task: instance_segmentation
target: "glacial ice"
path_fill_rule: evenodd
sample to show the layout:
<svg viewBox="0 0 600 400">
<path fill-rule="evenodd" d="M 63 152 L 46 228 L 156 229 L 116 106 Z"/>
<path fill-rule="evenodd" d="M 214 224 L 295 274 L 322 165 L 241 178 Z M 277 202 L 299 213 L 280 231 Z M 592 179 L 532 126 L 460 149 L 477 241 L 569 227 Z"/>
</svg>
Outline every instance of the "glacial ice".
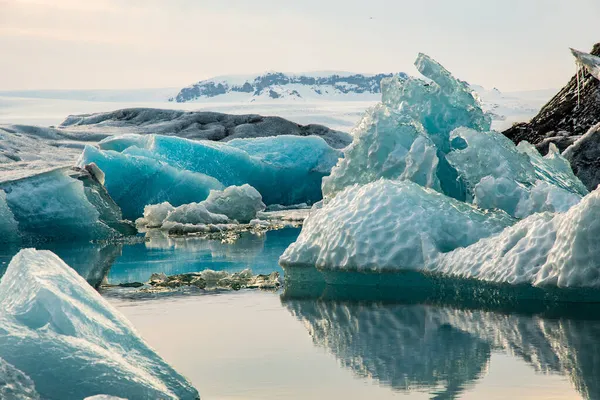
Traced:
<svg viewBox="0 0 600 400">
<path fill-rule="evenodd" d="M 320 209 L 314 210 L 307 219 L 297 240 L 284 253 L 280 259 L 280 264 L 285 267 L 297 265 L 311 265 L 322 268 L 349 270 L 381 270 L 420 269 L 441 253 L 468 246 L 513 224 L 514 220 L 504 212 L 482 210 L 409 181 L 379 180 L 365 185 L 348 187 Z"/>
<path fill-rule="evenodd" d="M 565 212 L 546 212 L 533 214 L 511 226 L 514 220 L 500 212 L 484 211 L 406 181 L 381 181 L 370 184 L 346 189 L 320 210 L 315 210 L 307 220 L 297 241 L 286 250 L 279 261 L 285 267 L 313 265 L 320 269 L 351 270 L 398 270 L 413 269 L 449 277 L 470 278 L 496 283 L 525 284 L 538 287 L 579 288 L 587 287 L 600 288 L 600 254 L 597 243 L 600 232 L 600 191 L 592 192 Z M 540 189 L 542 198 L 553 195 L 543 191 L 547 184 L 543 183 Z"/>
<path fill-rule="evenodd" d="M 199 399 L 198 393 L 185 378 L 180 375 L 150 348 L 127 321 L 82 278 L 59 258 L 51 252 L 25 249 L 14 257 L 0 283 L 0 358 L 17 374 L 21 371 L 21 381 L 26 386 L 23 390 L 36 391 L 40 398 L 68 400 L 84 398 L 100 394 L 130 398 Z"/>
<path fill-rule="evenodd" d="M 206 141 L 198 142 L 179 138 L 156 135 L 138 136 L 128 135 L 124 137 L 115 137 L 99 143 L 99 149 L 86 147 L 78 165 L 83 165 L 94 162 L 106 173 L 106 186 L 110 194 L 121 207 L 125 216 L 131 218 L 140 217 L 146 204 L 156 204 L 166 201 L 175 206 L 204 200 L 212 189 L 220 190 L 228 186 L 248 184 L 257 189 L 266 204 L 280 204 L 313 203 L 321 199 L 321 180 L 331 169 L 343 153 L 332 148 L 320 137 L 279 136 L 270 138 L 236 139 L 225 144 Z"/>
<path fill-rule="evenodd" d="M 257 213 L 265 209 L 260 193 L 250 185 L 245 184 L 241 186 L 231 186 L 222 191 L 218 190 L 212 190 L 203 202 L 186 204 L 176 207 L 167 202 L 153 205 L 147 205 L 144 209 L 144 217 L 137 220 L 136 225 L 148 228 L 161 228 L 165 230 L 171 230 L 185 232 L 194 232 L 211 231 L 209 227 L 203 225 L 222 225 L 222 228 L 227 228 L 229 224 L 234 230 L 237 223 L 247 223 L 257 218 Z"/>
<path fill-rule="evenodd" d="M 38 241 L 69 240 L 95 240 L 112 238 L 136 233 L 134 226 L 123 219 L 119 208 L 110 197 L 104 188 L 90 172 L 84 169 L 59 168 L 51 171 L 16 180 L 0 181 L 0 242 L 18 242 L 33 243 Z"/>
<path fill-rule="evenodd" d="M 382 82 L 382 103 L 368 111 L 356 129 L 354 142 L 344 150 L 344 156 L 323 181 L 324 202 L 321 207 L 314 207 L 297 240 L 281 255 L 280 264 L 286 268 L 310 266 L 329 271 L 384 271 L 414 270 L 437 276 L 476 279 L 494 283 L 526 284 L 537 287 L 600 287 L 600 253 L 594 239 L 598 234 L 595 221 L 600 213 L 600 192 L 589 193 L 554 146 L 544 158 L 532 145 L 523 141 L 518 147 L 499 133 L 489 131 L 489 120 L 466 84 L 453 78 L 442 66 L 421 54 L 417 60 L 418 69 L 434 82 L 428 84 L 421 80 L 392 78 Z"/>
<path fill-rule="evenodd" d="M 211 191 L 204 203 L 207 210 L 213 213 L 226 215 L 229 219 L 238 221 L 240 223 L 247 223 L 251 220 L 256 218 L 258 212 L 263 211 L 266 207 L 262 201 L 262 196 L 257 190 L 248 184 L 240 186 L 231 186 L 222 191 Z"/>
<path fill-rule="evenodd" d="M 467 84 L 455 78 L 439 64 L 421 53 L 416 62 L 417 67 L 431 82 L 415 78 L 402 79 L 398 77 L 388 78 L 382 81 L 382 102 L 368 111 L 355 129 L 353 143 L 344 150 L 344 157 L 323 180 L 322 189 L 326 201 L 348 186 L 355 184 L 365 184 L 381 178 L 412 181 L 424 187 L 428 187 L 461 201 L 474 202 L 482 208 L 499 208 L 521 218 L 533 213 L 548 210 L 563 210 L 565 205 L 573 205 L 573 199 L 586 195 L 587 191 L 579 179 L 573 174 L 567 161 L 553 148 L 545 158 L 541 156 L 534 147 L 524 142 L 518 147 L 500 133 L 490 131 L 490 118 L 483 111 L 476 95 Z M 563 205 L 532 207 L 539 204 L 528 199 L 539 180 L 554 186 L 548 190 L 558 194 L 552 199 L 568 198 Z M 520 207 L 517 215 L 519 201 L 529 205 Z"/>
<path fill-rule="evenodd" d="M 485 238 L 474 244 L 442 255 L 427 268 L 432 271 L 446 275 L 464 278 L 474 278 L 490 282 L 515 284 L 526 283 L 534 286 L 567 288 L 578 287 L 600 288 L 600 254 L 597 241 L 600 234 L 600 191 L 594 191 L 582 199 L 580 203 L 563 213 L 541 213 L 532 215 L 492 237 Z"/>
</svg>

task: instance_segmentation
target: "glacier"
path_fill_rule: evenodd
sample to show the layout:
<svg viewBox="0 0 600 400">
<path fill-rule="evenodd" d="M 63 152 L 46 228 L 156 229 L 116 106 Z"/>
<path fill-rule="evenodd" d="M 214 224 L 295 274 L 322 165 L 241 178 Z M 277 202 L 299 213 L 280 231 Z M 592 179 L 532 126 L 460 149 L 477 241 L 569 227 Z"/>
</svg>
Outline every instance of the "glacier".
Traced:
<svg viewBox="0 0 600 400">
<path fill-rule="evenodd" d="M 382 102 L 368 111 L 354 131 L 354 140 L 322 185 L 324 201 L 313 208 L 296 242 L 290 245 L 279 260 L 287 273 L 296 267 L 313 267 L 322 272 L 390 272 L 413 271 L 430 276 L 483 281 L 495 284 L 521 284 L 539 288 L 600 288 L 600 256 L 593 239 L 599 234 L 596 230 L 600 192 L 589 193 L 554 145 L 544 157 L 526 141 L 517 146 L 504 136 L 489 129 L 489 117 L 482 111 L 477 97 L 464 82 L 458 80 L 431 58 L 420 53 L 415 65 L 428 80 L 390 78 L 382 81 Z"/>
<path fill-rule="evenodd" d="M 331 147 L 320 137 L 279 136 L 270 138 L 238 139 L 223 143 L 205 141 L 199 142 L 180 138 L 157 135 L 128 135 L 108 139 L 99 143 L 98 148 L 87 146 L 78 162 L 79 167 L 94 162 L 105 174 L 105 186 L 115 201 L 122 209 L 125 217 L 132 219 L 142 216 L 145 205 L 168 202 L 174 206 L 203 201 L 207 198 L 211 190 L 221 190 L 229 186 L 251 185 L 262 195 L 264 203 L 286 205 L 318 202 L 322 197 L 321 182 L 342 155 L 340 151 Z"/>
<path fill-rule="evenodd" d="M 50 241 L 68 241 L 73 240 L 84 241 L 116 238 L 137 233 L 135 227 L 128 221 L 124 220 L 120 209 L 111 198 L 96 176 L 94 167 L 82 168 L 68 168 L 60 168 L 18 179 L 0 179 L 0 243 L 32 243 Z"/>
<path fill-rule="evenodd" d="M 34 393 L 45 399 L 78 400 L 100 394 L 128 398 L 199 399 L 198 393 L 191 384 L 153 351 L 135 331 L 131 324 L 76 273 L 52 252 L 26 249 L 20 251 L 12 260 L 0 283 L 0 368 L 12 371 L 10 375 L 18 379 L 22 385 L 17 389 L 24 393 Z"/>
</svg>

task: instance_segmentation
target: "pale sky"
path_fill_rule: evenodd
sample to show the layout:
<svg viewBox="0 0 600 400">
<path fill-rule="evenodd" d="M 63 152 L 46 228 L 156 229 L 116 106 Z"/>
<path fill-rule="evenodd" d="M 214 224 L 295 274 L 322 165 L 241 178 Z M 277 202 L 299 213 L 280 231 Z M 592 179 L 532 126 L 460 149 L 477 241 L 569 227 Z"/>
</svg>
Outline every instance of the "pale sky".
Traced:
<svg viewBox="0 0 600 400">
<path fill-rule="evenodd" d="M 327 70 L 362 72 L 416 72 L 412 64 L 418 53 L 423 52 L 438 60 L 456 76 L 470 82 L 507 91 L 562 87 L 576 69 L 568 47 L 589 51 L 594 42 L 600 41 L 600 0 L 197 0 L 0 0 L 0 90 L 35 89 L 99 89 L 179 87 L 213 76 L 271 71 L 297 72 Z"/>
</svg>

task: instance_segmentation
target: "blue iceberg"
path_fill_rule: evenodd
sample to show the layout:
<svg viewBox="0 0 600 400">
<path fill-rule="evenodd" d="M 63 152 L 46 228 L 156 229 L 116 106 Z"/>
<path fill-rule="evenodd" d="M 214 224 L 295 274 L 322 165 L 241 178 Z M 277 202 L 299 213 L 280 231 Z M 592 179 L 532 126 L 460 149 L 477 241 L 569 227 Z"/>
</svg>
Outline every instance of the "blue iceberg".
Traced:
<svg viewBox="0 0 600 400">
<path fill-rule="evenodd" d="M 87 169 L 69 168 L 60 168 L 14 180 L 0 181 L 0 242 L 25 243 L 34 243 L 42 241 L 60 241 L 77 240 L 84 241 L 114 238 L 137 233 L 132 223 L 124 220 L 120 209 L 111 198 L 98 179 L 99 171 L 92 167 Z"/>
<path fill-rule="evenodd" d="M 325 200 L 332 198 L 346 187 L 356 184 L 362 185 L 380 179 L 409 180 L 458 200 L 477 204 L 480 208 L 501 209 L 520 219 L 539 211 L 565 211 L 588 193 L 581 181 L 574 175 L 566 159 L 553 150 L 543 158 L 533 146 L 523 142 L 517 147 L 500 133 L 489 131 L 491 118 L 483 111 L 476 95 L 465 82 L 456 79 L 438 63 L 422 53 L 416 62 L 417 69 L 429 80 L 395 77 L 382 80 L 382 102 L 366 112 L 354 131 L 354 142 L 344 150 L 344 156 L 323 181 L 322 189 Z M 546 191 L 548 201 L 532 200 L 532 191 L 536 186 L 537 192 Z"/>
<path fill-rule="evenodd" d="M 500 133 L 489 131 L 489 119 L 468 87 L 427 56 L 419 55 L 416 65 L 431 82 L 414 79 L 392 78 L 382 82 L 382 103 L 369 110 L 355 130 L 353 143 L 344 150 L 344 156 L 323 181 L 324 203 L 319 207 L 315 207 L 305 222 L 300 236 L 282 255 L 279 262 L 288 271 L 296 267 L 312 267 L 330 277 L 332 272 L 398 272 L 415 271 L 421 275 L 481 281 L 493 284 L 521 284 L 536 288 L 600 288 L 600 252 L 594 239 L 599 235 L 597 218 L 600 213 L 600 191 L 590 193 L 573 173 L 567 160 L 553 147 L 544 158 L 528 142 L 516 146 Z"/>
<path fill-rule="evenodd" d="M 80 399 L 101 394 L 127 398 L 178 399 L 199 399 L 198 393 L 191 384 L 153 351 L 135 331 L 129 322 L 122 316 L 72 269 L 51 252 L 25 249 L 14 257 L 0 283 L 0 370 L 10 370 L 8 378 L 18 394 L 29 394 L 31 398 L 58 399 L 65 400 Z"/>
<path fill-rule="evenodd" d="M 320 137 L 279 136 L 270 138 L 236 139 L 225 144 L 206 141 L 193 141 L 180 138 L 157 135 L 128 135 L 121 137 L 114 137 L 99 143 L 98 148 L 86 147 L 78 163 L 80 166 L 95 162 L 105 173 L 107 190 L 123 210 L 124 215 L 129 218 L 141 217 L 145 205 L 167 202 L 175 206 L 205 200 L 211 190 L 221 190 L 229 186 L 251 185 L 259 191 L 265 204 L 283 204 L 314 203 L 321 199 L 321 182 L 342 155 L 340 151 L 332 148 Z"/>
</svg>

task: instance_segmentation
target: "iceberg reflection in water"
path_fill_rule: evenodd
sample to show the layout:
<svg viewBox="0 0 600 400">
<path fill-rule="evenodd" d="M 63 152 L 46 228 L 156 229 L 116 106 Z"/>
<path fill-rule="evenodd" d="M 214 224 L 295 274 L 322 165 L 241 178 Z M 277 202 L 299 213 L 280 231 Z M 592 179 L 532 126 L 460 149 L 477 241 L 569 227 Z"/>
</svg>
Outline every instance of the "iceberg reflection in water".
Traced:
<svg viewBox="0 0 600 400">
<path fill-rule="evenodd" d="M 362 378 L 369 377 L 394 390 L 404 392 L 424 391 L 430 393 L 437 399 L 454 399 L 474 385 L 486 374 L 493 353 L 502 352 L 526 362 L 538 373 L 564 375 L 584 399 L 600 398 L 600 320 L 600 305 L 535 302 L 524 304 L 478 303 L 446 298 L 442 304 L 430 298 L 428 304 L 410 301 L 405 295 L 400 303 L 392 301 L 391 295 L 383 296 L 385 302 L 379 301 L 368 293 L 357 301 L 350 300 L 357 291 L 324 285 L 317 287 L 287 286 L 282 298 L 283 305 L 305 325 L 315 345 L 333 354 L 342 366 Z"/>
</svg>

